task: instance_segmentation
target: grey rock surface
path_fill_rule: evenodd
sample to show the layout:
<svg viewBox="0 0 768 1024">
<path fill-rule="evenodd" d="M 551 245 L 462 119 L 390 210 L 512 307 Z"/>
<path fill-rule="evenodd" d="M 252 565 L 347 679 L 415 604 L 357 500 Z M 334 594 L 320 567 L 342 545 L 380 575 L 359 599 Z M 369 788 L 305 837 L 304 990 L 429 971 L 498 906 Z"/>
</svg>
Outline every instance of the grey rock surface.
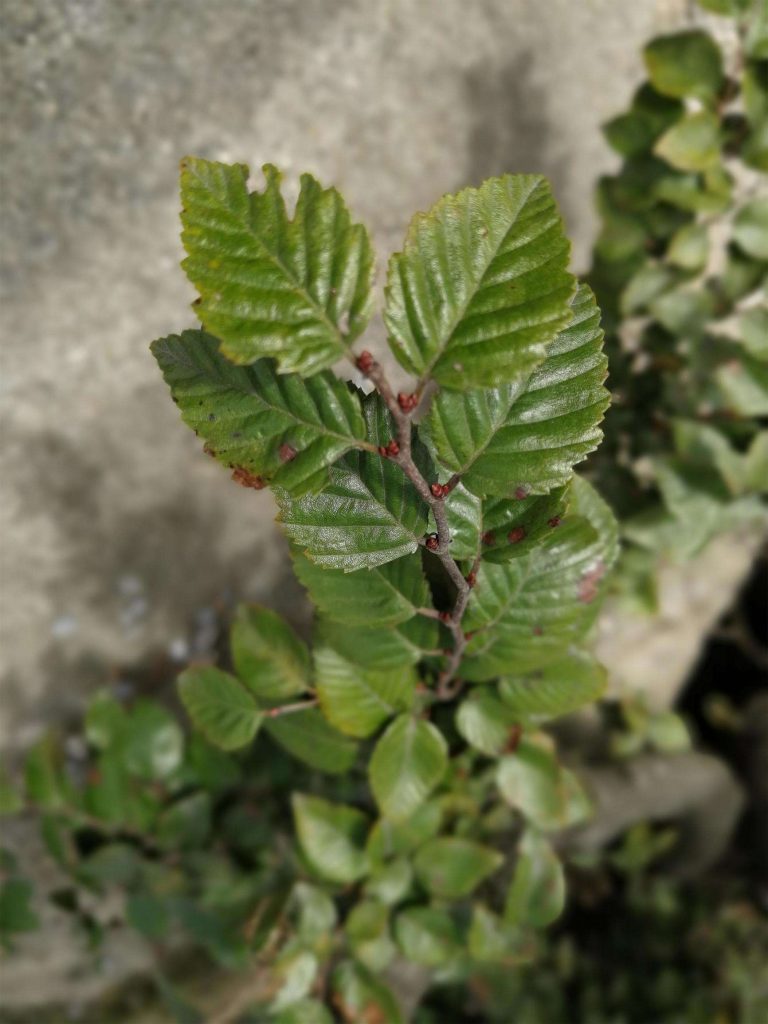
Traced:
<svg viewBox="0 0 768 1024">
<path fill-rule="evenodd" d="M 194 324 L 190 291 L 179 269 L 177 164 L 183 154 L 281 165 L 292 185 L 304 168 L 341 187 L 354 210 L 373 230 L 381 261 L 399 244 L 411 212 L 426 208 L 443 192 L 502 171 L 542 171 L 551 176 L 575 241 L 575 264 L 583 266 L 593 229 L 592 188 L 597 173 L 611 162 L 598 126 L 624 103 L 641 72 L 639 47 L 652 32 L 680 23 L 685 0 L 480 0 L 469 7 L 460 0 L 218 0 L 6 0 L 2 6 L 2 150 L 4 154 L 2 273 L 3 387 L 2 521 L 0 743 L 13 749 L 27 744 L 45 723 L 76 711 L 86 693 L 119 665 L 170 645 L 183 656 L 192 617 L 230 593 L 263 600 L 300 618 L 269 496 L 231 486 L 179 421 L 146 347 L 153 337 Z"/>
</svg>

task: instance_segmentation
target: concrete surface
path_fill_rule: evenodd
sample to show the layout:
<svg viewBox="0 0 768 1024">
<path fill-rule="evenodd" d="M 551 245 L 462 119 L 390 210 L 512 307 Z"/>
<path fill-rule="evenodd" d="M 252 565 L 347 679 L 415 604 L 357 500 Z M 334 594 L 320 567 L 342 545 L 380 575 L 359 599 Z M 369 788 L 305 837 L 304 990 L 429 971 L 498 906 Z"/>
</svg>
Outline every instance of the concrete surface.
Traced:
<svg viewBox="0 0 768 1024">
<path fill-rule="evenodd" d="M 623 105 L 640 74 L 639 46 L 653 32 L 680 23 L 685 0 L 476 0 L 388 0 L 4 0 L 2 7 L 3 296 L 3 418 L 0 629 L 2 654 L 0 744 L 14 748 L 28 744 L 44 722 L 67 714 L 117 665 L 170 645 L 183 656 L 191 621 L 226 592 L 264 599 L 285 610 L 294 606 L 298 591 L 284 571 L 284 548 L 272 523 L 272 498 L 231 485 L 177 418 L 146 347 L 153 337 L 192 325 L 191 293 L 179 269 L 177 164 L 184 153 L 282 166 L 293 181 L 304 168 L 341 187 L 357 215 L 370 225 L 382 258 L 399 243 L 411 212 L 427 207 L 443 192 L 502 171 L 543 171 L 552 177 L 575 241 L 575 264 L 583 266 L 594 225 L 591 194 L 596 174 L 611 162 L 597 126 Z"/>
</svg>

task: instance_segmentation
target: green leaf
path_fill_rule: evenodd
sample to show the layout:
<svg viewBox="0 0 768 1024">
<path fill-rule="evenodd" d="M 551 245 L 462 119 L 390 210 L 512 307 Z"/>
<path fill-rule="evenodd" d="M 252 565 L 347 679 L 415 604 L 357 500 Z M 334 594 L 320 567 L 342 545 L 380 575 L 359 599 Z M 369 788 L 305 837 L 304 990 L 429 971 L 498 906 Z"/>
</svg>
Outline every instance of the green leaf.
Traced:
<svg viewBox="0 0 768 1024">
<path fill-rule="evenodd" d="M 418 608 L 430 604 L 429 592 L 418 555 L 407 555 L 372 569 L 351 573 L 338 569 L 320 568 L 295 548 L 292 552 L 295 574 L 307 590 L 314 605 L 327 616 L 350 627 L 375 625 L 382 627 L 392 626 L 414 617 Z"/>
<path fill-rule="evenodd" d="M 309 683 L 310 661 L 308 649 L 282 617 L 270 609 L 256 605 L 241 604 L 237 610 L 230 636 L 233 664 L 240 679 L 258 698 L 270 701 L 277 701 L 305 691 Z"/>
<path fill-rule="evenodd" d="M 154 781 L 168 778 L 176 772 L 181 764 L 184 752 L 184 738 L 180 725 L 172 714 L 157 703 L 147 700 L 140 700 L 131 710 L 121 741 L 121 754 L 125 767 L 129 773 L 147 781 Z"/>
<path fill-rule="evenodd" d="M 607 672 L 589 653 L 573 649 L 564 659 L 553 662 L 532 673 L 522 676 L 512 676 L 502 679 L 499 684 L 499 693 L 507 712 L 517 719 L 540 721 L 565 715 L 588 703 L 595 701 L 604 693 L 607 683 Z"/>
<path fill-rule="evenodd" d="M 266 720 L 264 727 L 270 738 L 294 757 L 320 771 L 330 774 L 346 774 L 357 760 L 358 744 L 335 730 L 315 707 L 306 710 Z"/>
<path fill-rule="evenodd" d="M 736 215 L 734 222 L 733 236 L 736 243 L 747 254 L 758 260 L 768 260 L 768 199 L 753 199 L 742 207 Z"/>
<path fill-rule="evenodd" d="M 35 930 L 40 923 L 36 913 L 32 910 L 32 901 L 34 893 L 32 885 L 27 879 L 16 877 L 11 877 L 0 885 L 0 935 L 5 936 Z"/>
<path fill-rule="evenodd" d="M 526 829 L 519 843 L 517 860 L 511 885 L 507 895 L 504 917 L 508 923 L 521 926 L 544 927 L 561 915 L 565 901 L 565 880 L 561 862 L 549 842 L 532 829 Z"/>
<path fill-rule="evenodd" d="M 545 355 L 547 346 L 567 321 L 569 303 L 575 284 L 567 269 L 569 245 L 548 183 L 540 175 L 507 175 L 442 198 L 428 214 L 418 214 L 410 224 L 403 252 L 394 254 L 389 265 L 385 318 L 394 354 L 404 367 L 424 379 L 431 377 L 446 387 L 484 387 L 525 379 Z"/>
<path fill-rule="evenodd" d="M 24 803 L 22 795 L 11 776 L 10 773 L 2 763 L 0 763 L 0 817 L 13 815 L 22 810 Z"/>
<path fill-rule="evenodd" d="M 280 1012 L 308 996 L 316 978 L 319 966 L 318 960 L 314 953 L 304 949 L 289 946 L 270 966 L 273 982 L 280 987 L 270 1003 L 270 1012 Z"/>
<path fill-rule="evenodd" d="M 327 370 L 305 379 L 295 374 L 278 375 L 273 361 L 264 358 L 247 367 L 234 365 L 219 352 L 217 339 L 200 331 L 190 330 L 155 341 L 151 347 L 185 423 L 206 440 L 205 450 L 234 472 L 234 478 L 245 485 L 258 487 L 270 483 L 297 494 L 320 490 L 327 479 L 327 468 L 349 450 L 365 442 L 365 426 L 357 394 Z"/>
<path fill-rule="evenodd" d="M 320 1001 L 308 998 L 297 1001 L 277 1012 L 272 1011 L 269 1019 L 271 1024 L 335 1024 L 330 1012 Z"/>
<path fill-rule="evenodd" d="M 366 737 L 378 729 L 387 719 L 400 712 L 409 710 L 415 695 L 416 676 L 410 666 L 386 670 L 364 669 L 348 661 L 330 647 L 319 647 L 314 650 L 315 682 L 322 712 L 330 723 L 341 732 L 354 737 Z"/>
<path fill-rule="evenodd" d="M 200 729 L 211 743 L 226 750 L 232 750 L 247 745 L 254 737 L 263 717 L 250 693 L 231 675 L 213 667 L 192 667 L 183 672 L 178 680 L 180 698 L 195 726 Z"/>
<path fill-rule="evenodd" d="M 768 362 L 768 306 L 762 306 L 753 308 L 744 313 L 739 321 L 740 335 L 740 340 L 744 347 L 754 358 L 764 362 Z"/>
<path fill-rule="evenodd" d="M 594 620 L 604 591 L 604 579 L 618 554 L 617 527 L 612 513 L 590 485 L 576 476 L 571 484 L 571 514 L 527 555 L 499 565 L 482 562 L 464 620 L 467 630 L 472 634 L 460 672 L 469 681 L 483 681 L 507 673 L 513 664 L 520 671 L 528 671 L 563 657 L 572 646 L 580 641 Z"/>
<path fill-rule="evenodd" d="M 433 800 L 422 804 L 408 817 L 402 820 L 394 821 L 384 818 L 376 822 L 370 833 L 367 843 L 367 852 L 372 862 L 381 862 L 393 856 L 409 855 L 439 832 L 443 817 L 439 800 Z"/>
<path fill-rule="evenodd" d="M 87 742 L 93 747 L 99 750 L 103 750 L 120 742 L 127 725 L 127 714 L 125 708 L 112 696 L 106 691 L 100 691 L 95 694 L 89 702 L 84 722 L 84 731 Z"/>
<path fill-rule="evenodd" d="M 210 793 L 199 791 L 172 803 L 159 817 L 156 828 L 157 840 L 160 846 L 169 850 L 186 850 L 202 847 L 209 838 L 212 821 L 212 804 Z"/>
<path fill-rule="evenodd" d="M 768 364 L 745 354 L 741 359 L 727 362 L 716 370 L 715 379 L 719 389 L 723 395 L 727 408 L 738 414 L 745 416 L 762 417 L 768 416 Z"/>
<path fill-rule="evenodd" d="M 667 252 L 668 261 L 690 272 L 698 272 L 704 268 L 707 261 L 709 249 L 709 238 L 706 226 L 700 223 L 693 223 L 681 227 L 675 234 L 671 240 Z"/>
<path fill-rule="evenodd" d="M 335 969 L 332 976 L 333 1003 L 345 1024 L 404 1024 L 404 1020 L 395 998 L 389 988 L 361 964 L 347 960 L 341 962 Z"/>
<path fill-rule="evenodd" d="M 311 943 L 327 939 L 332 932 L 337 922 L 338 917 L 334 901 L 329 894 L 318 887 L 304 882 L 297 882 L 293 888 L 292 897 L 298 907 L 299 915 L 297 926 L 298 935 L 301 940 Z"/>
<path fill-rule="evenodd" d="M 671 711 L 667 711 L 652 715 L 648 725 L 648 737 L 652 745 L 657 749 L 666 753 L 675 753 L 691 749 L 691 736 L 684 720 L 678 715 Z"/>
<path fill-rule="evenodd" d="M 308 376 L 335 363 L 366 326 L 370 312 L 373 255 L 367 233 L 361 225 L 353 225 L 343 200 L 335 188 L 324 189 L 308 174 L 303 175 L 294 218 L 289 220 L 279 187 L 281 174 L 271 165 L 264 166 L 265 192 L 248 194 L 246 184 L 249 169 L 243 165 L 226 165 L 188 157 L 181 164 L 182 240 L 188 255 L 182 266 L 201 297 L 194 307 L 205 329 L 222 339 L 222 351 L 233 362 L 245 364 L 265 356 L 276 358 L 281 372 L 295 372 Z"/>
<path fill-rule="evenodd" d="M 31 748 L 27 755 L 25 763 L 25 780 L 26 790 L 29 800 L 38 807 L 45 810 L 56 810 L 68 805 L 71 795 L 66 784 L 61 751 L 53 735 L 46 735 Z"/>
<path fill-rule="evenodd" d="M 440 837 L 431 840 L 421 847 L 415 858 L 414 865 L 417 879 L 436 898 L 448 900 L 459 900 L 469 895 L 477 886 L 502 865 L 504 858 L 502 854 L 490 848 L 463 838 L 451 837 Z"/>
<path fill-rule="evenodd" d="M 525 736 L 521 741 L 514 755 L 501 759 L 497 771 L 497 784 L 504 799 L 534 825 L 541 830 L 559 830 L 584 819 L 588 803 L 573 775 L 560 767 L 556 757 L 549 745 L 539 738 Z"/>
<path fill-rule="evenodd" d="M 310 866 L 323 878 L 339 884 L 351 883 L 363 877 L 368 872 L 368 862 L 364 847 L 364 841 L 368 826 L 366 816 L 355 808 L 340 804 L 331 803 L 320 798 L 294 792 L 292 799 L 294 822 L 302 850 Z"/>
<path fill-rule="evenodd" d="M 382 903 L 372 900 L 364 900 L 353 907 L 349 914 L 345 923 L 345 929 L 351 950 L 356 958 L 372 971 L 380 971 L 386 968 L 397 950 L 389 934 L 389 908 Z"/>
<path fill-rule="evenodd" d="M 731 494 L 735 496 L 751 492 L 759 492 L 768 485 L 768 431 L 762 431 L 755 435 L 746 452 L 738 452 L 720 431 L 709 425 L 687 420 L 675 420 L 672 425 L 676 451 L 686 460 L 701 466 L 714 466 L 723 478 Z"/>
<path fill-rule="evenodd" d="M 416 664 L 428 652 L 435 652 L 439 647 L 439 625 L 434 619 L 419 616 L 393 627 L 372 629 L 350 628 L 343 623 L 321 618 L 316 622 L 315 646 L 330 646 L 349 662 L 365 669 L 372 668 L 381 671 L 400 668 Z"/>
<path fill-rule="evenodd" d="M 528 380 L 485 391 L 456 392 L 443 389 L 435 398 L 424 426 L 441 464 L 460 476 L 468 490 L 481 495 L 543 494 L 568 481 L 574 466 L 598 445 L 602 434 L 598 426 L 608 403 L 608 392 L 603 386 L 608 364 L 603 353 L 599 311 L 590 288 L 581 284 L 571 304 L 567 321 L 548 349 L 544 361 Z"/>
<path fill-rule="evenodd" d="M 529 952 L 526 946 L 524 936 L 520 929 L 502 920 L 482 904 L 475 904 L 473 908 L 472 919 L 468 935 L 469 952 L 473 959 L 482 963 L 501 963 L 509 965 L 515 965 L 526 959 Z"/>
<path fill-rule="evenodd" d="M 485 686 L 477 689 L 459 705 L 456 716 L 456 727 L 461 736 L 473 747 L 489 757 L 498 757 L 504 750 L 510 740 L 510 729 L 520 718 L 503 703 Z"/>
<path fill-rule="evenodd" d="M 447 745 L 441 732 L 431 723 L 404 714 L 397 718 L 378 741 L 370 761 L 369 772 L 371 786 L 382 815 L 394 821 L 403 821 L 417 809 L 443 777 L 448 764 Z"/>
<path fill-rule="evenodd" d="M 570 494 L 570 486 L 556 488 L 547 494 L 515 499 L 489 498 L 484 500 L 482 508 L 483 545 L 482 557 L 485 562 L 506 562 L 530 553 L 543 537 L 559 526 L 567 511 Z"/>
<path fill-rule="evenodd" d="M 469 491 L 462 483 L 457 483 L 444 501 L 447 519 L 451 537 L 451 556 L 455 559 L 474 559 L 479 551 L 483 529 L 483 504 L 481 498 Z"/>
<path fill-rule="evenodd" d="M 153 942 L 161 940 L 167 935 L 169 924 L 168 914 L 164 901 L 147 892 L 139 892 L 127 896 L 125 910 L 126 922 L 141 935 Z"/>
<path fill-rule="evenodd" d="M 461 950 L 458 931 L 450 914 L 445 910 L 436 907 L 416 906 L 401 911 L 395 919 L 394 928 L 397 944 L 408 961 L 428 967 L 444 966 L 459 954 Z"/>
<path fill-rule="evenodd" d="M 710 102 L 719 92 L 723 83 L 722 61 L 719 49 L 707 32 L 691 30 L 655 38 L 645 47 L 644 56 L 651 83 L 658 92 L 676 98 L 695 97 Z"/>
<path fill-rule="evenodd" d="M 398 904 L 405 899 L 410 890 L 413 877 L 413 871 L 409 860 L 403 857 L 382 865 L 373 867 L 367 882 L 365 890 L 367 896 L 377 899 L 389 906 Z"/>
<path fill-rule="evenodd" d="M 427 525 L 427 506 L 396 464 L 374 452 L 351 452 L 329 470 L 329 486 L 320 494 L 293 498 L 285 492 L 278 492 L 279 517 L 289 538 L 318 566 L 350 572 L 361 569 L 371 569 L 416 551 Z M 375 446 L 386 445 L 394 435 L 391 418 L 378 394 L 373 392 L 362 400 L 370 440 Z"/>
<path fill-rule="evenodd" d="M 653 152 L 681 171 L 703 171 L 717 164 L 720 158 L 721 141 L 719 120 L 712 112 L 700 111 L 688 115 L 665 132 L 657 142 Z"/>
</svg>

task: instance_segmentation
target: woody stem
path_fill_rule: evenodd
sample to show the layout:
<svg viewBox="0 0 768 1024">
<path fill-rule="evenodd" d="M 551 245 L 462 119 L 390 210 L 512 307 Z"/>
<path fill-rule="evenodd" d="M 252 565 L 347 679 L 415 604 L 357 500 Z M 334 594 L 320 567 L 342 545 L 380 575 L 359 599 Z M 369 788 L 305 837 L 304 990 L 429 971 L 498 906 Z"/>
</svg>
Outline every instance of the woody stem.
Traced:
<svg viewBox="0 0 768 1024">
<path fill-rule="evenodd" d="M 412 415 L 401 408 L 384 370 L 380 363 L 374 361 L 365 372 L 380 394 L 395 423 L 399 452 L 391 457 L 400 467 L 417 491 L 419 495 L 431 508 L 437 529 L 437 546 L 434 550 L 456 588 L 457 594 L 453 608 L 448 619 L 443 621 L 452 633 L 453 647 L 448 664 L 438 679 L 438 691 L 443 692 L 457 672 L 466 644 L 462 623 L 462 619 L 469 600 L 471 589 L 458 564 L 450 554 L 451 537 L 444 498 L 433 495 L 429 485 L 414 461 L 411 444 Z M 451 488 L 458 482 L 459 477 L 455 474 L 448 483 Z M 479 555 L 472 568 L 474 573 L 479 562 Z"/>
</svg>

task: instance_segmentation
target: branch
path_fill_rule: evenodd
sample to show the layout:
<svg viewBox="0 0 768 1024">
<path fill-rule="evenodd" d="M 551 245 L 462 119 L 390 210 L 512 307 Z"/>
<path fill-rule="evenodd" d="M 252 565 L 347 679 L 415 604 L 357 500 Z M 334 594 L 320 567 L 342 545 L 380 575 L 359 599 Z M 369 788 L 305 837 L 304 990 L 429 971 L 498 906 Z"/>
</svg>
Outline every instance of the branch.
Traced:
<svg viewBox="0 0 768 1024">
<path fill-rule="evenodd" d="M 319 702 L 318 698 L 315 698 L 307 700 L 275 707 L 265 711 L 266 717 L 274 718 L 289 714 L 300 712 L 306 709 L 317 706 Z"/>
<path fill-rule="evenodd" d="M 459 565 L 450 554 L 451 537 L 444 499 L 460 479 L 455 473 L 445 485 L 434 485 L 438 490 L 437 495 L 414 462 L 411 443 L 413 411 L 422 404 L 418 395 L 395 394 L 383 367 L 365 350 L 356 360 L 356 366 L 376 387 L 393 419 L 397 430 L 396 447 L 385 455 L 399 465 L 420 496 L 431 508 L 437 529 L 436 546 L 425 544 L 440 560 L 456 588 L 457 597 L 450 615 L 437 615 L 452 632 L 453 647 L 448 664 L 438 679 L 438 693 L 445 694 L 459 667 L 467 642 L 461 625 L 471 592 L 471 585 L 464 576 Z M 480 558 L 479 554 L 468 578 L 473 580 Z M 419 609 L 421 614 L 427 614 L 427 610 Z"/>
</svg>

